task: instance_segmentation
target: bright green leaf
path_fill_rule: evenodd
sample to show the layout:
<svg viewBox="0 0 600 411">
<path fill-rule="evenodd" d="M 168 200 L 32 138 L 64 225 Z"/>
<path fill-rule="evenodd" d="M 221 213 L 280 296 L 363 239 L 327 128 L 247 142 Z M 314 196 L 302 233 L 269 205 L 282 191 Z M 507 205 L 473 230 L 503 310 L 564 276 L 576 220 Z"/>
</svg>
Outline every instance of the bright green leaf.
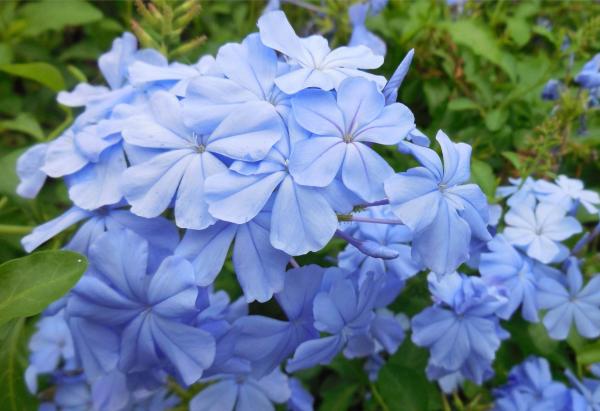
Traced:
<svg viewBox="0 0 600 411">
<path fill-rule="evenodd" d="M 517 153 L 508 151 L 505 151 L 501 153 L 503 157 L 510 161 L 513 166 L 518 170 L 520 170 L 522 166 L 521 161 Z"/>
<path fill-rule="evenodd" d="M 501 129 L 505 125 L 508 118 L 508 111 L 503 109 L 494 109 L 487 113 L 484 118 L 485 124 L 487 128 L 491 131 L 497 131 Z"/>
<path fill-rule="evenodd" d="M 0 65 L 0 70 L 13 75 L 33 80 L 47 87 L 56 92 L 63 90 L 65 86 L 63 77 L 59 70 L 50 64 L 41 62 L 37 62 L 35 63 L 11 64 L 4 64 Z"/>
<path fill-rule="evenodd" d="M 20 113 L 16 118 L 12 120 L 8 120 L 0 121 L 0 129 L 7 129 L 21 132 L 30 135 L 39 140 L 41 140 L 44 138 L 44 134 L 38 122 L 34 116 L 29 113 Z"/>
<path fill-rule="evenodd" d="M 35 398 L 27 391 L 25 384 L 24 377 L 27 352 L 27 335 L 25 328 L 25 320 L 22 318 L 10 322 L 0 327 L 0 387 L 0 404 L 2 404 L 2 410 L 11 411 L 16 411 L 33 410 L 37 409 Z"/>
<path fill-rule="evenodd" d="M 516 18 L 512 18 L 507 21 L 507 26 L 506 30 L 515 43 L 520 47 L 526 45 L 529 41 L 531 37 L 531 31 L 530 26 L 525 19 Z"/>
<path fill-rule="evenodd" d="M 585 365 L 591 364 L 595 363 L 600 362 L 600 341 L 597 341 L 582 348 L 578 351 L 577 355 L 577 359 L 578 363 Z"/>
<path fill-rule="evenodd" d="M 51 303 L 64 295 L 75 285 L 87 267 L 86 258 L 72 251 L 58 250 L 56 251 L 41 251 L 28 256 L 6 262 L 0 266 L 0 325 L 15 318 L 32 316 L 38 314 Z"/>
<path fill-rule="evenodd" d="M 493 198 L 495 196 L 496 186 L 496 179 L 492 167 L 488 163 L 474 159 L 471 164 L 471 178 L 474 183 L 478 185 L 482 190 L 489 198 Z"/>
<path fill-rule="evenodd" d="M 60 30 L 67 26 L 74 26 L 88 24 L 100 20 L 103 16 L 100 10 L 85 1 L 79 0 L 64 0 L 60 1 L 52 0 L 45 0 L 45 1 L 29 3 L 25 5 L 20 9 L 21 17 L 27 21 L 27 26 L 24 31 L 24 35 L 35 36 L 47 30 Z"/>
</svg>

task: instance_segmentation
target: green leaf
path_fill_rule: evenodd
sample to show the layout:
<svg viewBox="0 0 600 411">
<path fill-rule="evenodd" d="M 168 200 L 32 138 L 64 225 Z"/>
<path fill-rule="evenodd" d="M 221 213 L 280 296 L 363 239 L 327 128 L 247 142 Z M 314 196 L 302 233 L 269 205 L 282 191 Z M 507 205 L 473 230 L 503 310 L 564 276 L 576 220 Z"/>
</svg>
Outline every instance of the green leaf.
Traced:
<svg viewBox="0 0 600 411">
<path fill-rule="evenodd" d="M 491 131 L 497 131 L 501 129 L 505 125 L 508 118 L 508 111 L 501 109 L 494 109 L 486 114 L 484 120 L 487 128 Z"/>
<path fill-rule="evenodd" d="M 486 26 L 482 23 L 471 20 L 460 20 L 453 23 L 446 23 L 445 26 L 455 43 L 468 48 L 477 55 L 487 60 L 496 65 L 506 72 L 514 82 L 516 75 L 510 54 L 504 52 L 499 45 L 498 40 L 493 32 Z"/>
<path fill-rule="evenodd" d="M 0 265 L 0 324 L 4 324 L 11 319 L 36 315 L 42 311 L 48 305 L 68 292 L 77 282 L 87 267 L 86 258 L 72 251 L 58 250 L 56 251 L 41 251 L 22 258 L 12 260 Z"/>
<path fill-rule="evenodd" d="M 592 363 L 600 362 L 600 341 L 597 341 L 582 348 L 578 351 L 577 356 L 577 362 L 583 365 L 594 364 Z"/>
<path fill-rule="evenodd" d="M 0 43 L 0 64 L 7 64 L 11 62 L 13 58 L 13 53 L 11 48 L 9 44 L 4 43 Z"/>
<path fill-rule="evenodd" d="M 508 34 L 519 47 L 526 45 L 529 41 L 531 37 L 531 31 L 530 26 L 525 19 L 517 18 L 511 18 L 507 20 L 507 25 L 506 29 Z"/>
<path fill-rule="evenodd" d="M 28 79 L 33 80 L 47 87 L 56 92 L 63 90 L 65 86 L 63 77 L 59 70 L 50 64 L 41 62 L 37 62 L 33 63 L 13 64 L 4 64 L 0 65 L 0 70 L 10 74 Z"/>
<path fill-rule="evenodd" d="M 416 369 L 407 367 L 392 363 L 388 363 L 380 370 L 378 379 L 376 383 L 376 388 L 388 411 L 423 411 L 428 409 L 428 395 L 429 391 L 428 387 L 429 383 L 424 374 Z"/>
<path fill-rule="evenodd" d="M 8 120 L 0 121 L 0 129 L 7 129 L 21 132 L 25 134 L 30 135 L 39 140 L 43 140 L 44 134 L 37 120 L 32 114 L 28 113 L 20 113 L 16 118 L 12 120 Z"/>
<path fill-rule="evenodd" d="M 473 159 L 471 165 L 471 178 L 473 182 L 479 186 L 486 195 L 490 198 L 494 198 L 497 184 L 496 183 L 496 179 L 492 167 L 487 163 L 479 160 Z"/>
<path fill-rule="evenodd" d="M 52 0 L 47 0 L 39 2 L 29 3 L 23 6 L 20 10 L 21 17 L 28 22 L 23 34 L 30 36 L 36 36 L 45 31 L 50 30 L 60 30 L 67 26 L 74 26 L 88 24 L 100 20 L 103 16 L 101 11 L 87 2 L 79 0 L 64 0 L 60 1 Z"/>
<path fill-rule="evenodd" d="M 469 98 L 460 97 L 452 100 L 448 103 L 448 110 L 453 111 L 479 110 L 480 108 L 478 104 Z"/>
<path fill-rule="evenodd" d="M 37 409 L 35 398 L 27 391 L 24 379 L 25 366 L 27 363 L 27 336 L 24 319 L 18 319 L 10 322 L 0 327 L 0 387 L 0 401 L 3 410 L 10 411 L 14 411 L 33 410 Z"/>
<path fill-rule="evenodd" d="M 329 389 L 323 393 L 323 401 L 319 407 L 319 411 L 345 411 L 349 409 L 352 404 L 352 401 L 359 386 L 358 384 L 341 384 Z"/>
<path fill-rule="evenodd" d="M 510 161 L 513 166 L 518 170 L 520 170 L 522 166 L 521 161 L 517 153 L 508 151 L 505 151 L 501 153 L 503 157 Z"/>
</svg>

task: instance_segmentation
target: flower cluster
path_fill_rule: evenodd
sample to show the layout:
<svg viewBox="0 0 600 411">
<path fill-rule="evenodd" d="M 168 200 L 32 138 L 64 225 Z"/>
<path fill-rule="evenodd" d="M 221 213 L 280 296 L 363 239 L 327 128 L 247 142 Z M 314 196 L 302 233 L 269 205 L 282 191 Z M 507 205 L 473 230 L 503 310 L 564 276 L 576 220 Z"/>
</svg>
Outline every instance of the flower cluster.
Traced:
<svg viewBox="0 0 600 411">
<path fill-rule="evenodd" d="M 397 351 L 410 327 L 412 342 L 430 350 L 427 375 L 449 393 L 466 379 L 480 384 L 492 376 L 495 353 L 509 334 L 500 325 L 520 308 L 527 321 L 539 321 L 540 311 L 551 338 L 565 339 L 573 322 L 582 337 L 600 336 L 600 288 L 597 276 L 584 286 L 575 247 L 570 251 L 563 242 L 583 229 L 573 216 L 579 205 L 596 214 L 600 198 L 577 181 L 562 176 L 554 183 L 529 179 L 499 190 L 510 206 L 501 224 L 499 207 L 490 207 L 481 189 L 470 181 L 471 146 L 453 142 L 441 130 L 436 137 L 442 156 L 429 146 L 429 138 L 417 129 L 412 111 L 396 99 L 414 53 L 410 51 L 389 80 L 364 70 L 381 67 L 385 50 L 363 24 L 371 3 L 350 10 L 356 31 L 349 46 L 331 49 L 323 36 L 298 37 L 282 11 L 268 11 L 258 20 L 258 31 L 191 65 L 168 61 L 155 50 L 138 50 L 135 38 L 127 33 L 115 40 L 111 50 L 99 58 L 99 67 L 109 87 L 82 84 L 57 96 L 60 104 L 84 108 L 71 127 L 55 140 L 32 147 L 18 160 L 19 194 L 34 198 L 48 178 L 63 178 L 73 205 L 64 214 L 34 229 L 21 243 L 30 252 L 75 224 L 79 226 L 64 247 L 86 255 L 91 265 L 70 294 L 47 309 L 30 343 L 31 358 L 26 378 L 30 391 L 39 392 L 39 376 L 52 383 L 52 401 L 44 404 L 48 409 L 163 410 L 179 403 L 173 387 L 202 387 L 189 403 L 190 410 L 272 410 L 277 403 L 294 410 L 311 410 L 313 399 L 293 372 L 331 362 L 340 353 L 347 358 L 364 358 L 372 380 L 389 355 Z M 433 304 L 409 320 L 389 309 L 411 279 L 427 269 L 427 278 Z M 332 267 L 298 264 L 294 257 L 325 249 L 335 235 L 347 243 Z M 214 281 L 232 266 L 244 296 L 234 301 Z M 419 166 L 397 173 L 379 152 L 393 149 L 416 160 Z M 249 304 L 271 301 L 281 309 L 279 319 L 257 314 Z M 468 275 L 456 272 L 465 262 L 482 275 Z"/>
</svg>

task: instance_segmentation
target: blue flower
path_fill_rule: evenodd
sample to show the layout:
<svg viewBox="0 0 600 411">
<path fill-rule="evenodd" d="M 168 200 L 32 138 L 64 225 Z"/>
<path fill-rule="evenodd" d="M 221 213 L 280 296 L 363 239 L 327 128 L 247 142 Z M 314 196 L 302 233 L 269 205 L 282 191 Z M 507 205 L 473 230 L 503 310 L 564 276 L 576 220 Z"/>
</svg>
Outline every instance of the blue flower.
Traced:
<svg viewBox="0 0 600 411">
<path fill-rule="evenodd" d="M 251 220 L 272 200 L 272 207 L 270 231 L 270 241 L 273 246 L 291 255 L 299 255 L 322 249 L 333 236 L 338 226 L 338 220 L 325 189 L 300 185 L 289 172 L 288 165 L 290 154 L 300 142 L 307 138 L 307 134 L 290 116 L 287 131 L 262 161 L 253 163 L 237 161 L 233 163 L 228 171 L 209 177 L 206 182 L 206 193 L 210 213 L 217 218 L 226 221 L 241 224 Z"/>
<path fill-rule="evenodd" d="M 224 172 L 228 169 L 219 156 L 243 160 L 256 161 L 264 158 L 273 144 L 280 138 L 276 119 L 261 115 L 260 111 L 252 113 L 251 117 L 230 116 L 221 122 L 217 128 L 208 135 L 199 134 L 185 126 L 183 122 L 181 104 L 175 96 L 166 92 L 157 92 L 150 98 L 154 118 L 132 119 L 131 126 L 125 129 L 123 133 L 126 141 L 132 145 L 163 150 L 158 154 L 147 161 L 131 167 L 123 173 L 122 186 L 125 197 L 132 206 L 132 212 L 144 217 L 155 217 L 164 211 L 174 199 L 175 211 L 175 218 L 177 225 L 184 228 L 202 229 L 217 221 L 209 214 L 204 184 L 207 177 Z"/>
<path fill-rule="evenodd" d="M 165 218 L 160 217 L 149 219 L 139 217 L 124 209 L 119 205 L 104 207 L 91 212 L 77 207 L 72 207 L 60 216 L 37 227 L 20 241 L 27 252 L 31 252 L 42 244 L 65 230 L 69 227 L 82 221 L 86 220 L 75 233 L 64 248 L 82 253 L 87 255 L 91 246 L 99 236 L 106 231 L 126 228 L 133 231 L 148 241 L 150 249 L 150 266 L 156 268 L 166 256 L 172 254 L 179 241 L 179 235 L 175 226 Z"/>
<path fill-rule="evenodd" d="M 45 183 L 47 175 L 40 169 L 44 164 L 46 153 L 48 147 L 48 143 L 40 143 L 32 146 L 23 153 L 19 158 L 17 162 L 16 171 L 20 181 L 15 192 L 25 198 L 35 198 Z"/>
<path fill-rule="evenodd" d="M 44 402 L 40 404 L 39 411 L 83 411 L 94 410 L 93 405 L 91 391 L 89 386 L 83 379 L 76 377 L 70 378 L 61 378 L 57 383 L 52 403 Z"/>
<path fill-rule="evenodd" d="M 314 399 L 312 395 L 304 388 L 299 380 L 295 378 L 289 379 L 289 384 L 291 392 L 291 395 L 287 403 L 288 411 L 313 411 L 314 407 L 313 408 Z"/>
<path fill-rule="evenodd" d="M 348 45 L 352 47 L 362 45 L 369 48 L 377 55 L 385 56 L 386 52 L 386 45 L 384 41 L 376 35 L 367 29 L 365 23 L 370 7 L 369 3 L 358 3 L 351 6 L 348 10 L 350 21 L 352 25 L 352 34 Z"/>
<path fill-rule="evenodd" d="M 291 67 L 289 72 L 277 76 L 275 83 L 281 90 L 288 94 L 293 94 L 306 88 L 314 87 L 326 90 L 337 89 L 343 80 L 348 77 L 363 77 L 378 83 L 381 89 L 384 85 L 385 78 L 362 71 L 358 69 L 373 69 L 379 67 L 383 62 L 383 57 L 375 54 L 367 47 L 363 46 L 351 47 L 342 47 L 331 50 L 326 39 L 320 36 L 312 36 L 305 38 L 299 38 L 294 31 L 283 12 L 279 11 L 273 11 L 262 15 L 258 22 L 260 37 L 264 45 L 280 52 L 286 57 Z"/>
<path fill-rule="evenodd" d="M 568 261 L 568 268 L 566 278 L 556 278 L 548 277 L 542 278 L 539 282 L 538 304 L 541 309 L 548 310 L 544 317 L 543 322 L 551 337 L 559 340 L 566 339 L 574 321 L 578 333 L 582 336 L 588 338 L 595 338 L 600 336 L 600 276 L 596 275 L 583 288 L 583 278 L 576 259 L 572 258 Z"/>
<path fill-rule="evenodd" d="M 506 385 L 494 391 L 496 397 L 494 411 L 511 411 L 515 410 L 540 411 L 562 411 L 567 409 L 566 406 L 569 399 L 569 390 L 561 383 L 553 380 L 548 362 L 545 358 L 529 357 L 522 363 L 512 368 L 509 374 L 508 381 Z"/>
<path fill-rule="evenodd" d="M 502 291 L 508 300 L 505 306 L 498 310 L 498 315 L 504 319 L 509 319 L 521 305 L 522 316 L 528 321 L 535 322 L 539 321 L 537 299 L 537 283 L 540 277 L 536 265 L 540 264 L 522 255 L 500 234 L 487 244 L 489 251 L 481 254 L 479 269 L 483 280 L 488 286 L 495 287 Z"/>
<path fill-rule="evenodd" d="M 412 340 L 416 345 L 429 348 L 431 353 L 429 363 L 430 369 L 429 374 L 437 377 L 457 371 L 478 383 L 489 376 L 488 370 L 502 339 L 508 336 L 500 326 L 496 312 L 506 302 L 503 298 L 485 285 L 481 279 L 453 273 L 439 280 L 432 272 L 429 276 L 429 285 L 436 304 L 424 310 L 412 318 Z"/>
<path fill-rule="evenodd" d="M 595 55 L 592 59 L 585 64 L 578 75 L 575 77 L 575 81 L 582 87 L 589 89 L 600 87 L 600 53 Z"/>
<path fill-rule="evenodd" d="M 72 336 L 64 317 L 64 311 L 62 310 L 51 316 L 45 316 L 40 319 L 36 325 L 37 329 L 29 341 L 29 348 L 30 352 L 29 365 L 25 373 L 25 378 L 29 391 L 33 393 L 37 392 L 37 376 L 40 374 L 50 374 L 57 370 L 59 367 L 65 370 L 74 370 L 76 367 L 75 354 Z"/>
<path fill-rule="evenodd" d="M 260 379 L 249 376 L 231 375 L 223 378 L 206 387 L 190 401 L 190 411 L 210 411 L 214 410 L 225 411 L 275 410 L 273 403 L 283 404 L 290 398 L 291 394 L 287 376 L 277 369 L 270 374 Z"/>
<path fill-rule="evenodd" d="M 508 198 L 507 204 L 512 207 L 519 203 L 523 202 L 527 204 L 535 204 L 536 198 L 536 194 L 535 189 L 536 181 L 530 177 L 527 177 L 524 182 L 521 178 L 508 178 L 511 185 L 498 187 L 496 193 L 496 197 L 501 198 Z"/>
<path fill-rule="evenodd" d="M 549 101 L 557 100 L 560 96 L 562 86 L 561 82 L 555 79 L 550 79 L 546 84 L 543 89 L 541 94 L 541 98 L 545 100 L 551 100 Z"/>
<path fill-rule="evenodd" d="M 391 104 L 397 101 L 399 87 L 400 87 L 410 67 L 414 54 L 414 49 L 411 49 L 406 55 L 403 59 L 386 84 L 382 91 L 385 97 L 386 104 Z M 429 139 L 425 135 L 421 133 L 417 129 L 418 134 L 423 137 L 427 140 L 427 146 L 429 143 Z"/>
<path fill-rule="evenodd" d="M 569 213 L 574 213 L 579 205 L 583 205 L 590 214 L 598 214 L 598 209 L 596 206 L 600 205 L 600 196 L 597 192 L 590 190 L 585 190 L 582 180 L 572 179 L 564 175 L 559 175 L 553 183 L 543 180 L 536 181 L 535 186 L 535 193 L 540 202 L 545 202 L 561 206 Z"/>
<path fill-rule="evenodd" d="M 492 238 L 487 230 L 488 214 L 487 200 L 479 187 L 474 184 L 465 184 L 470 176 L 470 161 L 471 147 L 463 143 L 452 143 L 441 130 L 436 137 L 441 146 L 444 159 L 443 167 L 438 155 L 431 149 L 415 145 L 411 145 L 411 152 L 422 166 L 395 175 L 385 180 L 385 191 L 389 199 L 392 210 L 413 233 L 413 255 L 438 274 L 452 273 L 458 266 L 469 258 L 469 247 L 472 237 L 486 241 Z"/>
<path fill-rule="evenodd" d="M 175 251 L 176 255 L 184 257 L 191 261 L 194 267 L 197 285 L 208 286 L 212 283 L 222 268 L 231 244 L 234 241 L 232 258 L 235 271 L 245 297 L 248 302 L 254 301 L 265 302 L 271 298 L 273 293 L 281 291 L 283 287 L 285 268 L 289 261 L 289 255 L 273 247 L 269 240 L 270 230 L 271 214 L 270 210 L 264 210 L 252 220 L 245 224 L 238 225 L 221 221 L 203 230 L 188 230 L 183 239 Z"/>
<path fill-rule="evenodd" d="M 560 242 L 583 230 L 581 225 L 574 217 L 566 216 L 566 211 L 558 205 L 543 202 L 535 206 L 524 202 L 520 202 L 511 207 L 504 218 L 507 225 L 503 233 L 508 242 L 517 247 L 526 251 L 527 255 L 545 264 L 564 260 L 568 253 L 566 247 Z"/>
<path fill-rule="evenodd" d="M 375 342 L 369 330 L 375 317 L 373 310 L 380 285 L 378 276 L 371 274 L 359 285 L 355 275 L 338 269 L 330 269 L 326 273 L 321 292 L 316 295 L 313 305 L 314 327 L 320 331 L 331 335 L 306 341 L 297 348 L 292 359 L 288 361 L 287 370 L 291 372 L 321 364 L 328 364 L 343 348 L 345 356 L 350 358 L 367 356 L 375 352 Z"/>
<path fill-rule="evenodd" d="M 289 109 L 289 97 L 275 86 L 275 78 L 281 70 L 275 51 L 263 45 L 257 33 L 248 35 L 241 44 L 229 43 L 220 48 L 217 55 L 213 72 L 190 81 L 183 102 L 184 120 L 189 127 L 200 133 L 207 134 L 211 132 L 228 116 L 243 124 L 258 116 L 264 120 L 264 132 L 282 135 L 285 127 L 283 118 Z"/>
<path fill-rule="evenodd" d="M 70 317 L 81 318 L 117 331 L 120 342 L 118 366 L 124 372 L 136 372 L 150 370 L 165 363 L 172 368 L 185 384 L 192 384 L 202 376 L 203 371 L 212 364 L 215 353 L 215 340 L 210 334 L 190 325 L 200 311 L 195 305 L 200 293 L 195 283 L 193 268 L 190 263 L 180 257 L 167 257 L 155 273 L 147 273 L 148 243 L 131 231 L 119 230 L 105 233 L 91 245 L 89 257 L 92 271 L 80 280 L 68 302 L 67 311 Z M 98 344 L 102 341 L 91 341 Z"/>
<path fill-rule="evenodd" d="M 367 143 L 396 144 L 406 136 L 408 132 L 414 128 L 414 117 L 407 107 L 399 103 L 385 106 L 385 99 L 374 83 L 360 78 L 353 78 L 342 81 L 337 93 L 337 101 L 333 94 L 320 90 L 307 90 L 292 98 L 293 113 L 298 123 L 304 128 L 314 134 L 311 138 L 298 142 L 295 146 L 290 159 L 290 172 L 298 183 L 321 187 L 329 185 L 340 171 L 345 186 L 366 201 L 374 201 L 383 198 L 383 181 L 393 173 L 391 167 L 374 151 L 368 147 Z"/>
<path fill-rule="evenodd" d="M 258 377 L 262 377 L 278 367 L 280 363 L 293 353 L 300 344 L 308 340 L 318 338 L 319 334 L 313 325 L 314 321 L 313 312 L 313 302 L 321 286 L 324 268 L 314 265 L 310 265 L 287 271 L 283 290 L 274 296 L 286 315 L 288 321 L 283 321 L 256 315 L 242 317 L 234 323 L 233 327 L 238 339 L 235 350 L 236 354 L 251 361 L 253 374 Z"/>
</svg>

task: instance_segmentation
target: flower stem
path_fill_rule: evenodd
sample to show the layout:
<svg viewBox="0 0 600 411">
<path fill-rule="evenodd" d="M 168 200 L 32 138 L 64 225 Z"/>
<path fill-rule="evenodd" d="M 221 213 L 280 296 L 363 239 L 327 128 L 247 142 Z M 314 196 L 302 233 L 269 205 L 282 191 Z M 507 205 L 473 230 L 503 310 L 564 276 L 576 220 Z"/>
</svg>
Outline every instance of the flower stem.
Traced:
<svg viewBox="0 0 600 411">
<path fill-rule="evenodd" d="M 381 199 L 383 200 L 378 200 L 373 202 L 367 203 L 359 204 L 354 207 L 355 210 L 358 210 L 370 207 L 376 206 L 385 205 L 389 204 L 389 199 Z"/>
<path fill-rule="evenodd" d="M 360 216 L 356 216 L 352 215 L 350 221 L 369 223 L 384 224 L 389 224 L 394 225 L 403 224 L 402 220 L 396 219 L 383 219 L 375 218 Z"/>
<path fill-rule="evenodd" d="M 26 226 L 12 225 L 8 225 L 0 224 L 0 234 L 5 235 L 20 235 L 27 234 L 32 231 L 34 227 Z"/>
<path fill-rule="evenodd" d="M 296 268 L 300 268 L 301 267 L 299 263 L 292 257 L 290 257 L 290 261 L 289 262 L 292 267 L 296 269 Z"/>
</svg>

